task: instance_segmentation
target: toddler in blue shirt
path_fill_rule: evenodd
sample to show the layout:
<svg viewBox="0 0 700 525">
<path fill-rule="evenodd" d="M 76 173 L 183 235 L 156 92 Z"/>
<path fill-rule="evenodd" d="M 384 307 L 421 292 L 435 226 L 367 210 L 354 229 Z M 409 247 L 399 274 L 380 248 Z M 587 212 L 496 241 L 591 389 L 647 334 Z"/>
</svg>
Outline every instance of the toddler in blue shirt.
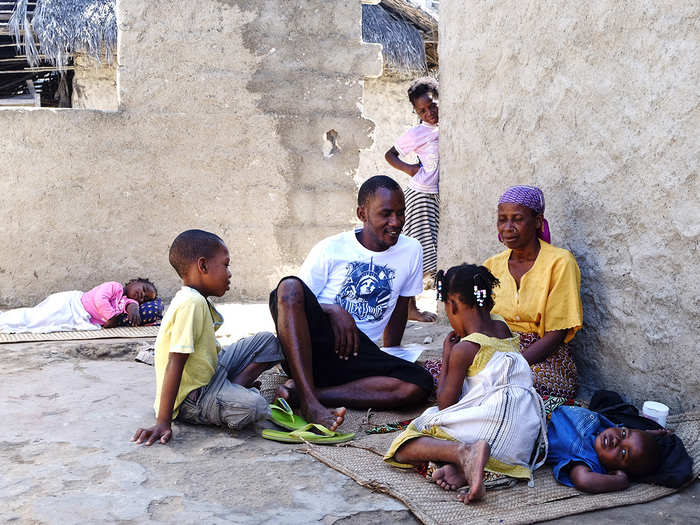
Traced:
<svg viewBox="0 0 700 525">
<path fill-rule="evenodd" d="M 547 429 L 549 448 L 547 461 L 553 465 L 554 476 L 559 482 L 586 492 L 597 493 L 624 490 L 630 485 L 630 478 L 641 481 L 648 481 L 674 487 L 679 486 L 691 476 L 692 462 L 679 438 L 665 430 L 654 430 L 648 431 L 619 427 L 602 415 L 582 407 L 562 406 L 554 411 Z"/>
</svg>

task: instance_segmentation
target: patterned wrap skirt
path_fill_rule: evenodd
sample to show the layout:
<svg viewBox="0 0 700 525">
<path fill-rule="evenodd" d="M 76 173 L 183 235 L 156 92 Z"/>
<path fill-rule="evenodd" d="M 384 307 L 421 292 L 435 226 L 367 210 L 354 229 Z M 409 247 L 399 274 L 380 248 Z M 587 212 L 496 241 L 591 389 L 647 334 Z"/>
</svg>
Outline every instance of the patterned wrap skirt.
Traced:
<svg viewBox="0 0 700 525">
<path fill-rule="evenodd" d="M 404 234 L 419 241 L 423 249 L 423 268 L 424 274 L 434 274 L 437 270 L 437 248 L 439 225 L 440 203 L 439 195 L 419 192 L 407 186 L 404 191 L 406 202 L 406 220 L 403 230 Z"/>
<path fill-rule="evenodd" d="M 531 365 L 533 376 L 534 387 L 541 396 L 555 396 L 570 399 L 575 398 L 578 387 L 578 378 L 576 366 L 568 344 L 562 343 L 556 348 L 554 352 L 543 361 Z M 517 332 L 520 337 L 520 344 L 521 352 L 540 339 L 539 334 Z"/>
<path fill-rule="evenodd" d="M 576 366 L 571 352 L 567 343 L 562 343 L 548 358 L 531 366 L 533 377 L 534 388 L 542 397 L 552 396 L 570 399 L 575 399 L 578 387 L 578 378 Z M 436 389 L 442 365 L 442 359 L 426 360 L 424 367 L 431 373 Z M 521 353 L 540 338 L 536 333 L 515 332 L 520 336 L 520 347 Z"/>
</svg>

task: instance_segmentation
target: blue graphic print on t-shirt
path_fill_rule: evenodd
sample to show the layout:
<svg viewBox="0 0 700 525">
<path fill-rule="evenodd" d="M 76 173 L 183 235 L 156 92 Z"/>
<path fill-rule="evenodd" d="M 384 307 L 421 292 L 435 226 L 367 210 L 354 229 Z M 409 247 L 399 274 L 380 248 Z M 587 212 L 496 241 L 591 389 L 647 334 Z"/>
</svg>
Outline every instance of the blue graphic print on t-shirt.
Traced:
<svg viewBox="0 0 700 525">
<path fill-rule="evenodd" d="M 335 300 L 340 305 L 357 320 L 378 320 L 382 319 L 386 310 L 391 297 L 392 287 L 395 271 L 387 266 L 380 266 L 374 265 L 372 258 L 369 263 L 363 262 L 348 262 L 347 267 L 347 275 Z"/>
</svg>

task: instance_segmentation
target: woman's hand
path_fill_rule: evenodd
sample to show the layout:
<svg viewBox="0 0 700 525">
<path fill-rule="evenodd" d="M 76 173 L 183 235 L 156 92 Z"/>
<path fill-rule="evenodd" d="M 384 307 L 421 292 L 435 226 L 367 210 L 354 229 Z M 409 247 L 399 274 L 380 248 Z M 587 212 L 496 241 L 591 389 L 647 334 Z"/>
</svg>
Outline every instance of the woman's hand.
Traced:
<svg viewBox="0 0 700 525">
<path fill-rule="evenodd" d="M 557 330 L 555 331 L 550 331 L 545 333 L 543 337 L 538 340 L 522 352 L 523 357 L 527 360 L 528 364 L 531 366 L 544 360 L 555 352 L 555 351 L 564 340 L 569 330 Z"/>
<path fill-rule="evenodd" d="M 142 324 L 140 316 L 139 310 L 139 306 L 133 303 L 129 303 L 126 308 L 126 312 L 129 324 L 132 326 L 139 326 Z"/>
</svg>

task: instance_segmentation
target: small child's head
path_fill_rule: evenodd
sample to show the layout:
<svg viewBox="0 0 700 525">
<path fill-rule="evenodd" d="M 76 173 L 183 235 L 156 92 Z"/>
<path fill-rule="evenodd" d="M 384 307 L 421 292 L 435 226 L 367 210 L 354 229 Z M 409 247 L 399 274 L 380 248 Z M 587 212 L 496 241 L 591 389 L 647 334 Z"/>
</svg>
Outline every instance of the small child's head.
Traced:
<svg viewBox="0 0 700 525">
<path fill-rule="evenodd" d="M 436 276 L 436 284 L 439 300 L 446 303 L 451 299 L 458 300 L 468 307 L 482 309 L 488 312 L 493 308 L 493 288 L 500 284 L 498 279 L 484 266 L 463 263 L 463 264 L 449 268 L 447 272 L 440 270 Z"/>
<path fill-rule="evenodd" d="M 614 427 L 610 427 L 599 434 L 595 440 L 595 451 L 603 467 L 609 471 L 621 470 L 630 475 L 638 478 L 652 474 L 658 470 L 662 460 L 659 447 L 653 435 L 642 430 Z"/>
<path fill-rule="evenodd" d="M 148 279 L 139 277 L 139 278 L 132 279 L 125 284 L 123 288 L 126 296 L 131 299 L 136 300 L 140 305 L 148 301 L 152 301 L 156 299 L 158 294 L 156 286 Z"/>
<path fill-rule="evenodd" d="M 488 313 L 494 306 L 493 293 L 493 288 L 499 285 L 499 281 L 486 267 L 463 263 L 458 266 L 451 267 L 446 273 L 441 270 L 436 274 L 436 284 L 438 299 L 445 303 L 445 311 L 452 327 L 457 330 L 459 312 L 465 308 Z"/>
<path fill-rule="evenodd" d="M 229 251 L 221 238 L 214 234 L 201 230 L 194 229 L 183 232 L 176 237 L 169 250 L 169 262 L 183 280 L 184 284 L 196 289 L 205 296 L 223 296 L 229 287 L 231 274 L 228 268 L 230 262 Z"/>
<path fill-rule="evenodd" d="M 423 77 L 414 81 L 408 89 L 408 97 L 413 106 L 416 113 L 422 121 L 432 125 L 437 125 L 439 120 L 438 102 L 439 96 L 439 87 L 438 82 L 435 78 L 429 77 Z"/>
</svg>

